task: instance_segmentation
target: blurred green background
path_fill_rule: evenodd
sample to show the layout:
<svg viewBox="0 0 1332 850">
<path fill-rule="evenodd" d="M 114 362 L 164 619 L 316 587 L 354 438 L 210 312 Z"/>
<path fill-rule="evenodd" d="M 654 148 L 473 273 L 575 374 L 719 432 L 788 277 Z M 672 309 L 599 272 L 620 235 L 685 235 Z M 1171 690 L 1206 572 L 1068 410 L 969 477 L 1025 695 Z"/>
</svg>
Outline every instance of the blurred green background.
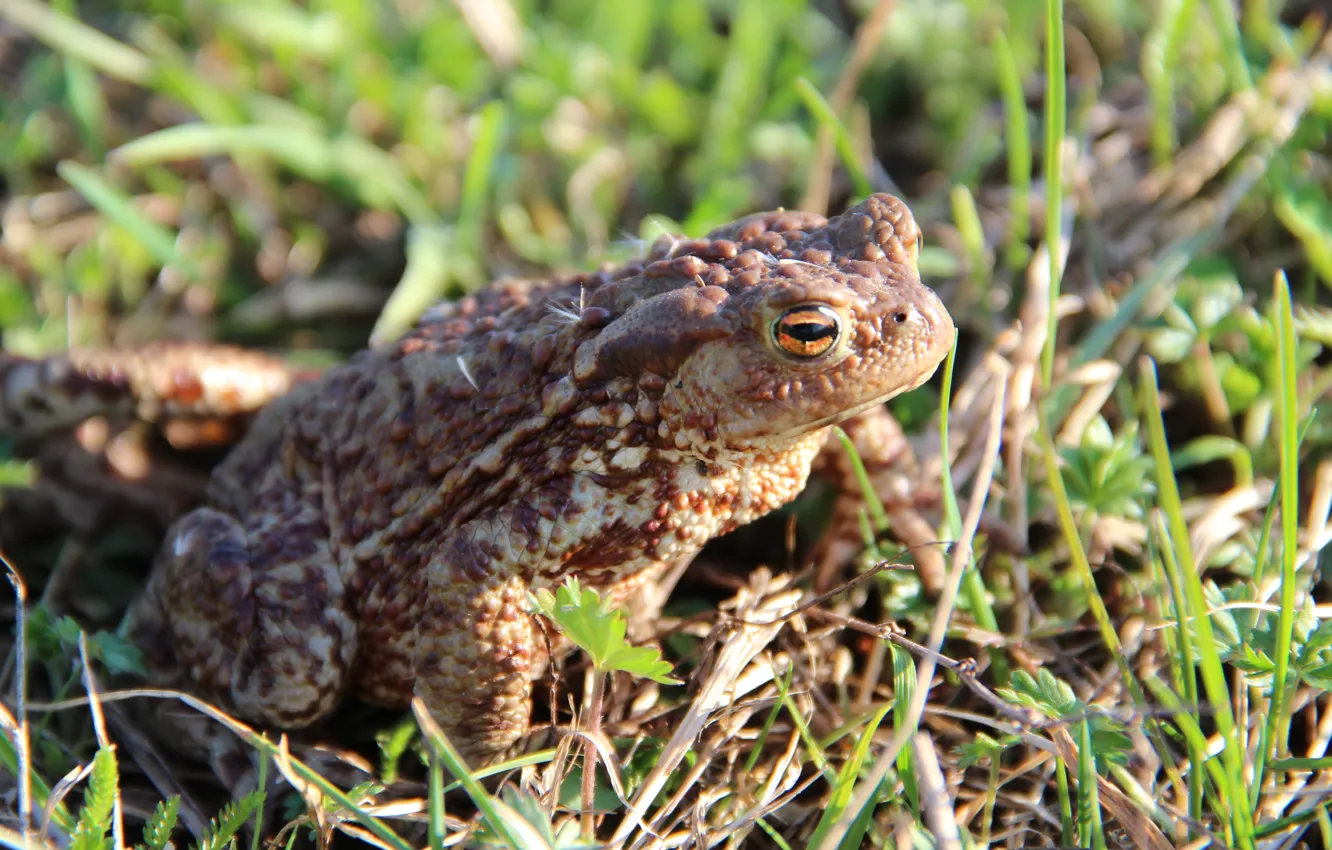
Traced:
<svg viewBox="0 0 1332 850">
<path fill-rule="evenodd" d="M 124 3 L 9 0 L 0 16 L 0 159 L 4 175 L 0 318 L 6 348 L 29 354 L 163 336 L 221 338 L 292 349 L 345 350 L 361 345 L 392 291 L 380 330 L 390 334 L 435 298 L 484 284 L 495 276 L 581 267 L 634 253 L 665 228 L 695 234 L 742 214 L 781 205 L 841 208 L 864 188 L 841 164 L 853 160 L 874 188 L 902 192 L 927 227 L 927 275 L 948 290 L 963 325 L 974 326 L 966 306 L 1006 305 L 1042 226 L 1043 1 L 1005 0 L 810 2 L 803 0 L 456 0 L 155 0 Z M 1069 167 L 1072 191 L 1110 167 L 1089 159 L 1097 134 L 1124 133 L 1125 186 L 1194 139 L 1217 109 L 1272 70 L 1307 62 L 1323 24 L 1312 3 L 1091 0 L 1068 3 L 1069 131 L 1081 147 Z M 1249 202 L 1244 264 L 1257 253 L 1280 257 L 1299 287 L 1307 271 L 1332 280 L 1325 132 L 1332 105 L 1325 81 Z M 843 133 L 842 158 L 819 155 L 818 93 L 832 103 Z M 1126 265 L 1091 268 L 1093 285 Z"/>
</svg>

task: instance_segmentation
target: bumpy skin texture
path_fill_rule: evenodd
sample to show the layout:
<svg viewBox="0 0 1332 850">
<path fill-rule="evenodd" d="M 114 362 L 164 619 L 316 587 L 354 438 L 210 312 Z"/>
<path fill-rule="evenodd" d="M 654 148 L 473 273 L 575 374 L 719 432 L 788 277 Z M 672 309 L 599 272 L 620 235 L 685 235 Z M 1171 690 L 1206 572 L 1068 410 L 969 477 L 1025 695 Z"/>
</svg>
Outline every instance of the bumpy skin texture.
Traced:
<svg viewBox="0 0 1332 850">
<path fill-rule="evenodd" d="M 916 274 L 919 231 L 903 203 L 877 194 L 836 219 L 784 211 L 751 216 L 699 240 L 661 240 L 645 260 L 616 270 L 544 282 L 505 282 L 430 312 L 412 332 L 389 348 L 367 351 L 268 405 L 213 479 L 207 503 L 174 524 L 129 623 L 159 679 L 203 693 L 254 721 L 294 729 L 321 719 L 349 695 L 393 707 L 419 695 L 474 767 L 508 756 L 528 729 L 531 683 L 546 667 L 546 641 L 528 608 L 526 592 L 575 577 L 619 600 L 629 599 L 679 558 L 692 556 L 708 540 L 786 503 L 800 492 L 833 423 L 883 412 L 882 402 L 927 380 L 952 345 L 955 330 L 946 310 Z"/>
</svg>

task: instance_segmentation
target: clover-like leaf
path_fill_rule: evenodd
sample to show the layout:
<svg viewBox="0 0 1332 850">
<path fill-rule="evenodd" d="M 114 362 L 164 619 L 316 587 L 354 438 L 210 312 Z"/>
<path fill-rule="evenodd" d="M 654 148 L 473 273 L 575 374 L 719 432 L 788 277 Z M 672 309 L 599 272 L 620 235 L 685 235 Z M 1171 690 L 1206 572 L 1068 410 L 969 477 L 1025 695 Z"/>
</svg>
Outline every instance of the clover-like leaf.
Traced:
<svg viewBox="0 0 1332 850">
<path fill-rule="evenodd" d="M 542 588 L 529 596 L 534 608 L 549 619 L 566 636 L 590 656 L 596 669 L 601 672 L 622 671 L 667 685 L 682 684 L 671 676 L 672 665 L 661 657 L 659 648 L 633 646 L 626 640 L 627 622 L 620 612 L 612 608 L 591 588 L 582 588 L 575 578 L 553 592 Z"/>
</svg>

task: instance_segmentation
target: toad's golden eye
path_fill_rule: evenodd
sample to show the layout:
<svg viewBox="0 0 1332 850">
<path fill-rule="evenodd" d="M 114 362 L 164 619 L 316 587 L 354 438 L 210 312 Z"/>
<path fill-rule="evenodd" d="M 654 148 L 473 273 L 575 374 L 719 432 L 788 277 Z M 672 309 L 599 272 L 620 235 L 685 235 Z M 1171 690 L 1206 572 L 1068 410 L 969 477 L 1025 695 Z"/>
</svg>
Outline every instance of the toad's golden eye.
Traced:
<svg viewBox="0 0 1332 850">
<path fill-rule="evenodd" d="M 806 305 L 786 310 L 773 325 L 773 337 L 778 347 L 786 353 L 798 358 L 812 358 L 824 354 L 836 344 L 841 332 L 841 318 L 833 309 L 822 305 Z"/>
</svg>

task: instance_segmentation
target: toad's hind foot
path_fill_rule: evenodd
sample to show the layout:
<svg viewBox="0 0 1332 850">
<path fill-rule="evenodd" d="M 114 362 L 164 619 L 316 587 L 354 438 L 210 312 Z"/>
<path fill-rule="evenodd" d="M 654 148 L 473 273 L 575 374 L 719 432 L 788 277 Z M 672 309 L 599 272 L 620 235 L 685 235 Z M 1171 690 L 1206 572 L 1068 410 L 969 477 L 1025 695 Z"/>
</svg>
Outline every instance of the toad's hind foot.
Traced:
<svg viewBox="0 0 1332 850">
<path fill-rule="evenodd" d="M 193 683 L 204 695 L 248 720 L 284 728 L 304 727 L 330 713 L 342 695 L 357 646 L 355 626 L 344 608 L 341 579 L 327 549 L 326 535 L 304 535 L 299 519 L 275 523 L 267 534 L 250 535 L 233 517 L 212 509 L 199 509 L 182 518 L 170 531 L 145 592 L 130 610 L 128 629 L 131 639 L 150 650 L 149 670 L 160 683 Z"/>
<path fill-rule="evenodd" d="M 306 377 L 273 356 L 229 346 L 194 342 L 155 342 L 136 349 L 81 350 L 40 360 L 0 354 L 0 431 L 22 444 L 73 428 L 91 417 L 134 418 L 151 423 L 175 418 L 208 420 L 250 415 Z"/>
</svg>

